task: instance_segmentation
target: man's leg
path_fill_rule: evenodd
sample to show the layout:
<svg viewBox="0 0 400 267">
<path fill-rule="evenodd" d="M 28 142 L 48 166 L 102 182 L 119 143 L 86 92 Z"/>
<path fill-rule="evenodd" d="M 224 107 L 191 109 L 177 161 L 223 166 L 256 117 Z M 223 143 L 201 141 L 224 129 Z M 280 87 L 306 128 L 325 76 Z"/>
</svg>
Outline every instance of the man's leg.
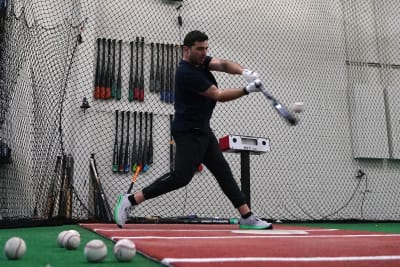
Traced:
<svg viewBox="0 0 400 267">
<path fill-rule="evenodd" d="M 261 220 L 254 215 L 251 211 L 246 202 L 244 194 L 241 191 L 238 185 L 234 179 L 232 172 L 229 165 L 223 155 L 219 147 L 216 137 L 212 134 L 210 137 L 209 142 L 206 153 L 205 153 L 203 162 L 215 177 L 219 185 L 224 193 L 231 201 L 235 208 L 237 208 L 241 216 L 240 221 L 240 228 L 261 229 L 268 229 L 272 228 L 272 224 Z"/>
<path fill-rule="evenodd" d="M 131 195 L 125 194 L 121 194 L 118 199 L 114 212 L 114 219 L 119 227 L 123 227 L 133 207 L 148 199 L 154 198 L 187 185 L 191 180 L 198 166 L 205 151 L 207 140 L 207 135 L 196 133 L 188 133 L 176 133 L 174 137 L 176 145 L 175 168 L 174 173 L 167 173 L 142 190 Z"/>
</svg>

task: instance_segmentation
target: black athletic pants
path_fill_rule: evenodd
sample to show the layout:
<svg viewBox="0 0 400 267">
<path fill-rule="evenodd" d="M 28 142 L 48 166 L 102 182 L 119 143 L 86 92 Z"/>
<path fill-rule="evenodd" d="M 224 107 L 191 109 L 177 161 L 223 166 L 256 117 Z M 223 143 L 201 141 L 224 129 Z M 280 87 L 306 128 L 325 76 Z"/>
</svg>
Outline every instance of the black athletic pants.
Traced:
<svg viewBox="0 0 400 267">
<path fill-rule="evenodd" d="M 219 147 L 218 141 L 212 132 L 205 132 L 198 130 L 193 130 L 182 132 L 174 132 L 174 138 L 176 146 L 175 165 L 174 172 L 166 174 L 156 180 L 151 184 L 142 190 L 145 200 L 150 199 L 185 186 L 190 182 L 194 175 L 199 164 L 203 163 L 215 177 L 221 189 L 230 200 L 235 208 L 237 208 L 246 203 L 245 197 L 239 188 L 233 177 L 232 172 Z"/>
</svg>

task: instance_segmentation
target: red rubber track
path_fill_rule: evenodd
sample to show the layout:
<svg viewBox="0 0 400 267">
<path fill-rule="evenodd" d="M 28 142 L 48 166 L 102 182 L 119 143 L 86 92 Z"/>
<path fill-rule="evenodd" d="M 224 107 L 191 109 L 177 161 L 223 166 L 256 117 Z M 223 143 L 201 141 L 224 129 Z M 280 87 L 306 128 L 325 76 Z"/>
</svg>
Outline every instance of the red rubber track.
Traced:
<svg viewBox="0 0 400 267">
<path fill-rule="evenodd" d="M 216 266 L 225 267 L 262 267 L 266 266 L 271 267 L 357 267 L 400 267 L 400 234 L 374 233 L 373 232 L 297 227 L 281 225 L 274 225 L 274 230 L 256 231 L 245 230 L 237 232 L 239 225 L 211 225 L 189 224 L 127 224 L 123 230 L 112 224 L 80 224 L 84 227 L 96 232 L 105 237 L 116 241 L 123 238 L 127 238 L 133 241 L 140 252 L 169 266 L 184 267 L 212 267 Z"/>
</svg>

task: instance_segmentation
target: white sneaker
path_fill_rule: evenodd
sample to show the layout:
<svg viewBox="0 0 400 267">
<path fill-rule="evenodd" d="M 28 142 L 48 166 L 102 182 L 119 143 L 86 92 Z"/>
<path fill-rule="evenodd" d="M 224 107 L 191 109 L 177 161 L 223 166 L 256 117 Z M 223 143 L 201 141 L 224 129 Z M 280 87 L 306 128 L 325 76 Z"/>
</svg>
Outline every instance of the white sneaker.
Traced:
<svg viewBox="0 0 400 267">
<path fill-rule="evenodd" d="M 242 229 L 272 229 L 272 224 L 262 220 L 253 214 L 252 215 L 245 219 L 244 218 L 240 218 L 239 223 L 240 224 L 239 228 Z"/>
<path fill-rule="evenodd" d="M 120 194 L 116 205 L 114 209 L 114 219 L 118 227 L 122 228 L 125 224 L 129 215 L 134 208 L 128 198 L 131 194 Z"/>
</svg>

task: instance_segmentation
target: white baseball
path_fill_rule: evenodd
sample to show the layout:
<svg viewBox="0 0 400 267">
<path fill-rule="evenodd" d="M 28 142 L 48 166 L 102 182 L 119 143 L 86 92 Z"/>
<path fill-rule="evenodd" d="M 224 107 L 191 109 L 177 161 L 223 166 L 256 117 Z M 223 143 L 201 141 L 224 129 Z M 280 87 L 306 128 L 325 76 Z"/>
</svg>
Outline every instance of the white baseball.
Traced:
<svg viewBox="0 0 400 267">
<path fill-rule="evenodd" d="M 136 247 L 134 243 L 131 240 L 127 239 L 122 239 L 118 241 L 117 242 L 113 248 L 113 253 L 117 260 L 121 262 L 126 262 L 131 261 L 136 254 Z"/>
<path fill-rule="evenodd" d="M 76 233 L 75 229 L 70 231 L 66 231 L 68 232 L 64 235 L 63 241 L 63 245 L 66 249 L 71 250 L 78 248 L 80 244 L 80 235 Z"/>
<path fill-rule="evenodd" d="M 18 237 L 13 237 L 9 239 L 8 239 L 5 245 L 4 250 L 5 254 L 8 259 L 17 259 L 22 258 L 26 251 L 26 244 L 24 240 Z"/>
<path fill-rule="evenodd" d="M 71 229 L 73 230 L 68 230 L 68 232 L 71 232 L 79 236 L 80 236 L 80 234 L 77 230 Z"/>
<path fill-rule="evenodd" d="M 296 102 L 291 105 L 291 110 L 296 113 L 300 113 L 304 111 L 304 103 L 302 102 Z"/>
<path fill-rule="evenodd" d="M 84 252 L 84 254 L 88 262 L 99 262 L 105 259 L 107 255 L 107 247 L 103 241 L 95 239 L 90 241 L 85 245 Z"/>
<path fill-rule="evenodd" d="M 64 247 L 63 242 L 64 244 L 64 238 L 65 234 L 69 231 L 63 231 L 59 233 L 57 239 L 58 244 L 60 247 Z"/>
</svg>

